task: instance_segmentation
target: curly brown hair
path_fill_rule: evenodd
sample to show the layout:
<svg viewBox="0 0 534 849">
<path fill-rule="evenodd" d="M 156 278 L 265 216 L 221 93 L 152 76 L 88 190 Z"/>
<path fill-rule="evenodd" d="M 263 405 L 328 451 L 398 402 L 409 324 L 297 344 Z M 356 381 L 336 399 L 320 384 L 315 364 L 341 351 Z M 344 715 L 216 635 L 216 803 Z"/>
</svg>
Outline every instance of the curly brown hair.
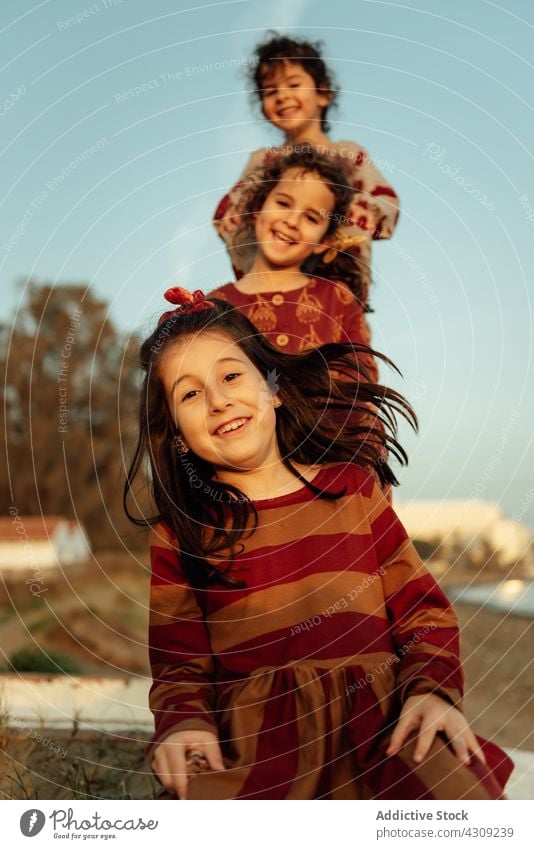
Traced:
<svg viewBox="0 0 534 849">
<path fill-rule="evenodd" d="M 250 176 L 248 184 L 243 187 L 243 206 L 241 214 L 241 226 L 238 238 L 241 244 L 255 244 L 254 224 L 255 216 L 262 208 L 267 197 L 281 179 L 286 171 L 292 168 L 299 168 L 304 173 L 315 173 L 326 183 L 334 196 L 334 206 L 329 215 L 329 222 L 324 238 L 331 236 L 346 219 L 355 189 L 347 183 L 347 177 L 341 160 L 319 153 L 310 144 L 305 144 L 282 147 L 273 150 L 269 164 L 258 170 Z M 302 264 L 301 271 L 306 274 L 341 281 L 347 284 L 357 298 L 362 301 L 361 270 L 354 256 L 340 251 L 333 263 L 325 263 L 322 255 L 312 255 Z"/>
<path fill-rule="evenodd" d="M 313 79 L 317 89 L 330 95 L 330 103 L 322 109 L 321 119 L 321 130 L 325 133 L 330 130 L 330 125 L 327 119 L 327 114 L 330 108 L 335 105 L 339 89 L 334 83 L 333 77 L 321 56 L 322 42 L 310 42 L 305 39 L 296 39 L 281 35 L 276 30 L 269 30 L 265 40 L 256 46 L 252 55 L 251 67 L 249 73 L 250 81 L 254 87 L 254 96 L 262 100 L 267 81 L 271 78 L 278 62 L 290 61 L 301 66 Z"/>
<path fill-rule="evenodd" d="M 331 235 L 338 228 L 338 222 L 346 217 L 355 190 L 347 184 L 347 179 L 343 169 L 334 159 L 317 152 L 310 144 L 304 144 L 273 149 L 272 161 L 254 174 L 245 192 L 243 215 L 250 228 L 254 214 L 261 210 L 268 196 L 289 169 L 298 168 L 304 173 L 315 173 L 325 182 L 334 196 L 334 208 L 329 214 L 329 222 L 325 237 Z M 280 155 L 275 154 L 277 149 Z"/>
</svg>

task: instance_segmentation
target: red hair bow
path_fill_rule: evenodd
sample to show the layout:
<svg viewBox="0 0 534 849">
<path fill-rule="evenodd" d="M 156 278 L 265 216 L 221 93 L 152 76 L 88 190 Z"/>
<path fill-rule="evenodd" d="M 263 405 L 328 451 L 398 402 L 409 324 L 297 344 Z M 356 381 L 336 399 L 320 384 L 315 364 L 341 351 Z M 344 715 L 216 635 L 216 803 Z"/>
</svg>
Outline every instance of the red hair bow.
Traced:
<svg viewBox="0 0 534 849">
<path fill-rule="evenodd" d="M 176 309 L 163 313 L 158 322 L 158 326 L 171 317 L 199 311 L 214 306 L 214 303 L 206 299 L 204 293 L 200 290 L 196 290 L 191 292 L 184 288 L 180 287 L 174 287 L 167 290 L 164 295 L 165 299 L 171 303 L 178 305 Z"/>
</svg>

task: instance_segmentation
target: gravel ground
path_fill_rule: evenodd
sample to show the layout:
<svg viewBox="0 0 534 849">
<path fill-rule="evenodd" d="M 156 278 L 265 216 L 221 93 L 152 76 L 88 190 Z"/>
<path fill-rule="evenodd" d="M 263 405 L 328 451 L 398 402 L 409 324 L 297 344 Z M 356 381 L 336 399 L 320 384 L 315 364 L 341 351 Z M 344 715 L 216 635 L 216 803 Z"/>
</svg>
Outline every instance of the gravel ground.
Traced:
<svg viewBox="0 0 534 849">
<path fill-rule="evenodd" d="M 466 679 L 465 711 L 474 731 L 478 734 L 492 740 L 500 745 L 534 751 L 534 722 L 532 697 L 534 692 L 534 665 L 532 661 L 532 648 L 534 632 L 533 621 L 522 617 L 498 612 L 464 603 L 454 603 L 461 625 L 461 653 Z"/>
</svg>

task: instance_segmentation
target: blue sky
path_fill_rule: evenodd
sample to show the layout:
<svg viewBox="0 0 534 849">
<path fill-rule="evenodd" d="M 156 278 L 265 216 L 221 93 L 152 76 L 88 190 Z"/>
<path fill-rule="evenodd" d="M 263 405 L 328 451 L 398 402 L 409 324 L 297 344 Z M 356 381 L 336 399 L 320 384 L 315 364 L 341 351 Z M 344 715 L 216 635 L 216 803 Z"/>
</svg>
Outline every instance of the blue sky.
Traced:
<svg viewBox="0 0 534 849">
<path fill-rule="evenodd" d="M 403 434 L 412 459 L 402 475 L 401 498 L 481 498 L 501 502 L 504 511 L 534 525 L 533 377 L 532 360 L 532 272 L 534 260 L 533 66 L 534 8 L 527 0 L 451 2 L 427 0 L 410 3 L 321 0 L 237 0 L 209 3 L 119 0 L 88 2 L 3 0 L 0 12 L 2 99 L 0 105 L 0 156 L 3 176 L 0 209 L 1 318 L 11 315 L 22 294 L 17 281 L 32 277 L 41 282 L 87 282 L 110 303 L 111 316 L 123 330 L 147 331 L 162 308 L 162 293 L 171 284 L 208 288 L 232 278 L 229 263 L 209 221 L 217 201 L 238 175 L 251 149 L 281 140 L 251 103 L 244 71 L 251 48 L 269 27 L 325 40 L 325 55 L 342 89 L 338 108 L 332 115 L 332 138 L 358 140 L 381 165 L 402 199 L 402 217 L 393 240 L 374 248 L 373 344 L 397 362 L 406 379 L 398 385 L 414 403 L 422 424 L 418 438 Z"/>
</svg>

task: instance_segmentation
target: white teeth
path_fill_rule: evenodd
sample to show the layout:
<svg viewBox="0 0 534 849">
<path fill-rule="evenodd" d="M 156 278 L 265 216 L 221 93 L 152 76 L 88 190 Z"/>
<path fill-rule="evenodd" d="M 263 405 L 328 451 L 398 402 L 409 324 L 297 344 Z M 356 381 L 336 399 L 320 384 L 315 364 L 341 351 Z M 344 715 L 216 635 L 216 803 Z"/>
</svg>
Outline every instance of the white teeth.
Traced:
<svg viewBox="0 0 534 849">
<path fill-rule="evenodd" d="M 287 243 L 292 243 L 292 240 L 278 232 L 274 232 L 275 237 Z"/>
<path fill-rule="evenodd" d="M 235 430 L 246 422 L 246 419 L 238 419 L 223 426 L 217 429 L 216 433 L 221 434 L 233 430 Z"/>
</svg>

